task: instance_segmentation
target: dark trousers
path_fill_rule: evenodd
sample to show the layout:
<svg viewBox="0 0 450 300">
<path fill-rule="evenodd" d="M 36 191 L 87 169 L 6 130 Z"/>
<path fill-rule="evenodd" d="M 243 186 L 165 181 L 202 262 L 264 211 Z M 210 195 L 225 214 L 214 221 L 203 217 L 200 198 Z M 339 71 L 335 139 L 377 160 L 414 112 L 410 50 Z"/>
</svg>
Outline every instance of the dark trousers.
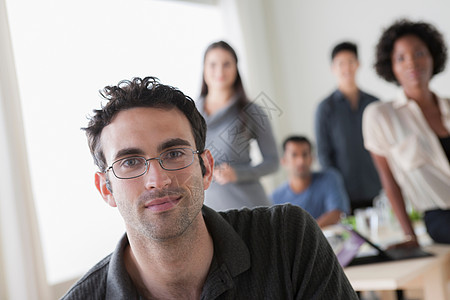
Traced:
<svg viewBox="0 0 450 300">
<path fill-rule="evenodd" d="M 437 243 L 441 243 L 450 244 L 450 210 L 444 210 L 439 209 L 435 210 L 430 210 L 425 212 L 424 216 L 424 220 L 428 233 L 433 240 Z"/>
</svg>

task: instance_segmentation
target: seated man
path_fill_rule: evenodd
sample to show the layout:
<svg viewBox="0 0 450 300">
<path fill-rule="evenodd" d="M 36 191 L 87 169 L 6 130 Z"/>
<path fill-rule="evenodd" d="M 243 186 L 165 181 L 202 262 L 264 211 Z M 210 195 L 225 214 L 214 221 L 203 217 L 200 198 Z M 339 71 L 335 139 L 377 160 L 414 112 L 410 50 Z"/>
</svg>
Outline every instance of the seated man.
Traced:
<svg viewBox="0 0 450 300">
<path fill-rule="evenodd" d="M 206 123 L 191 99 L 175 88 L 161 84 L 154 78 L 148 77 L 143 79 L 137 78 L 104 88 L 102 94 L 108 102 L 94 113 L 86 129 L 90 151 L 100 171 L 95 174 L 95 184 L 105 202 L 118 210 L 124 220 L 126 231 L 113 253 L 102 260 L 72 287 L 62 299 L 310 299 L 358 299 L 327 241 L 312 218 L 300 208 L 291 205 L 217 212 L 203 205 L 205 191 L 211 183 L 214 163 L 211 153 L 205 146 Z"/>
<path fill-rule="evenodd" d="M 300 136 L 291 136 L 286 139 L 283 144 L 283 150 L 284 154 L 281 160 L 282 165 L 287 169 L 289 180 L 274 191 L 272 195 L 273 204 L 290 203 L 300 206 L 308 212 L 314 217 L 321 228 L 339 222 L 341 214 L 349 212 L 349 200 L 341 177 L 336 171 L 330 170 L 322 172 L 311 172 L 311 165 L 313 161 L 311 142 L 307 138 Z"/>
</svg>

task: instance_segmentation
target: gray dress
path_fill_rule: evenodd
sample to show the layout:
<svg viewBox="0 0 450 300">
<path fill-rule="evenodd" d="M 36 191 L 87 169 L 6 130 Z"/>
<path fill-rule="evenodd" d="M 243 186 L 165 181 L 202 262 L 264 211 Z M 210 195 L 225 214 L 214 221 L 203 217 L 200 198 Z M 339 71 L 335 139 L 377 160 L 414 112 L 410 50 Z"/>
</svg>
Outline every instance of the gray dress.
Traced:
<svg viewBox="0 0 450 300">
<path fill-rule="evenodd" d="M 276 144 L 268 116 L 263 109 L 251 101 L 240 113 L 237 104 L 237 98 L 233 97 L 227 106 L 212 115 L 207 115 L 204 110 L 204 98 L 200 98 L 197 102 L 197 108 L 206 120 L 207 127 L 206 148 L 210 150 L 215 160 L 216 166 L 227 162 L 235 170 L 237 177 L 237 181 L 223 185 L 213 182 L 205 194 L 205 204 L 216 210 L 223 210 L 246 207 L 267 206 L 271 204 L 259 180 L 260 177 L 274 172 L 278 169 L 279 161 Z M 252 138 L 256 140 L 261 152 L 263 160 L 260 164 L 252 166 L 250 155 L 250 142 Z"/>
</svg>

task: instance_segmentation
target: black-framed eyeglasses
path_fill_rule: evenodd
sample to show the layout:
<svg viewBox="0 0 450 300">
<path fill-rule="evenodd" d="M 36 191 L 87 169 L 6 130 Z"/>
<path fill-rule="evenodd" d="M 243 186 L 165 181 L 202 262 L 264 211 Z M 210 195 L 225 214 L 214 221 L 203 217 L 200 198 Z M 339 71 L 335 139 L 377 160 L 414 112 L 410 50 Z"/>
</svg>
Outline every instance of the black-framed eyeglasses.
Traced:
<svg viewBox="0 0 450 300">
<path fill-rule="evenodd" d="M 120 179 L 131 179 L 139 177 L 147 173 L 149 166 L 149 161 L 154 160 L 158 160 L 159 164 L 164 170 L 173 171 L 180 170 L 189 167 L 194 161 L 195 154 L 199 154 L 201 151 L 196 151 L 189 148 L 173 148 L 175 149 L 170 149 L 163 152 L 157 157 L 147 159 L 141 156 L 135 156 L 123 158 L 113 162 L 111 166 L 106 169 L 105 173 L 111 170 L 116 177 Z"/>
</svg>

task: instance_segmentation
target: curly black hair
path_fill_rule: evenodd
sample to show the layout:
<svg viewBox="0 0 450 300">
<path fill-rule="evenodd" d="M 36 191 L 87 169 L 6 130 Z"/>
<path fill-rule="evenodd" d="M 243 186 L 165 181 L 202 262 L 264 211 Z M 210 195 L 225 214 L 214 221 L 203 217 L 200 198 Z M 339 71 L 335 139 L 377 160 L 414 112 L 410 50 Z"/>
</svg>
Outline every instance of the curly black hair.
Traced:
<svg viewBox="0 0 450 300">
<path fill-rule="evenodd" d="M 81 129 L 85 130 L 87 136 L 89 147 L 95 163 L 102 172 L 106 172 L 107 164 L 100 141 L 102 131 L 112 120 L 119 112 L 136 107 L 148 107 L 166 109 L 178 108 L 185 115 L 191 126 L 197 149 L 201 154 L 204 150 L 206 135 L 206 122 L 202 116 L 196 108 L 194 101 L 179 90 L 171 86 L 161 84 L 157 78 L 151 77 L 140 78 L 136 77 L 131 80 L 125 80 L 121 81 L 115 86 L 107 86 L 99 92 L 103 98 L 109 102 L 100 109 L 94 110 L 87 127 Z M 200 156 L 199 157 L 203 176 L 206 170 Z"/>
<path fill-rule="evenodd" d="M 376 61 L 374 65 L 377 74 L 388 82 L 393 82 L 399 85 L 399 83 L 395 77 L 392 68 L 392 64 L 391 57 L 395 42 L 400 38 L 406 35 L 412 35 L 416 36 L 425 43 L 433 59 L 433 71 L 432 75 L 438 74 L 444 70 L 447 58 L 447 47 L 444 41 L 443 35 L 431 24 L 423 22 L 413 22 L 407 19 L 402 19 L 397 21 L 385 30 L 382 34 L 376 47 Z"/>
</svg>

